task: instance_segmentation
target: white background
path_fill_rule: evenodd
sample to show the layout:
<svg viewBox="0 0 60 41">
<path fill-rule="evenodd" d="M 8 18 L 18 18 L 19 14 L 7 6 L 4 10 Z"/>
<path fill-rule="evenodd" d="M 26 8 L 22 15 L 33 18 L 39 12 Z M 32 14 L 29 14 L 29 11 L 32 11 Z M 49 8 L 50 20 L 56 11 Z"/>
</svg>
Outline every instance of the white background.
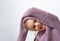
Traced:
<svg viewBox="0 0 60 41">
<path fill-rule="evenodd" d="M 21 17 L 26 10 L 31 7 L 36 7 L 44 10 L 54 14 L 59 17 L 60 20 L 60 0 L 0 0 L 0 41 L 17 41 L 17 39 L 19 32 L 19 30 L 20 26 L 19 28 L 20 22 Z"/>
</svg>

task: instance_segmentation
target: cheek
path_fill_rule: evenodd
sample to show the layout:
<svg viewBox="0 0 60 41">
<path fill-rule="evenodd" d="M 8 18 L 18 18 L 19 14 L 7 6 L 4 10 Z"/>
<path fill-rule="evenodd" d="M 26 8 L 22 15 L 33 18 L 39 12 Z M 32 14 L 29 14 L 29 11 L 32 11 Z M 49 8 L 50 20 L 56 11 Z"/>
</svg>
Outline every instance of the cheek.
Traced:
<svg viewBox="0 0 60 41">
<path fill-rule="evenodd" d="M 27 26 L 28 29 L 33 29 L 33 23 L 28 23 Z"/>
<path fill-rule="evenodd" d="M 26 28 L 31 30 L 32 28 L 33 30 L 34 20 L 28 20 L 24 23 L 26 23 Z"/>
<path fill-rule="evenodd" d="M 43 25 L 41 26 L 44 28 L 47 26 Z"/>
</svg>

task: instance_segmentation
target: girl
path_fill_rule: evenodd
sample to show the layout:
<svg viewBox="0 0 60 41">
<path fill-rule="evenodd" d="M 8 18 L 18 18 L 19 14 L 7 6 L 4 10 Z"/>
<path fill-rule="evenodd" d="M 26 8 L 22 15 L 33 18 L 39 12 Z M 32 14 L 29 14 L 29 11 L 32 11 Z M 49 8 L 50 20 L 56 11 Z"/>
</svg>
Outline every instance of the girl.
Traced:
<svg viewBox="0 0 60 41">
<path fill-rule="evenodd" d="M 26 39 L 27 34 L 28 30 L 34 31 L 38 31 L 38 32 L 34 40 L 32 41 L 60 41 L 60 22 L 57 16 L 54 15 L 45 11 L 41 10 L 37 8 L 31 7 L 33 8 L 31 8 L 28 10 L 27 11 L 23 16 L 21 20 L 20 29 L 20 31 L 19 36 L 17 41 L 25 41 Z"/>
</svg>

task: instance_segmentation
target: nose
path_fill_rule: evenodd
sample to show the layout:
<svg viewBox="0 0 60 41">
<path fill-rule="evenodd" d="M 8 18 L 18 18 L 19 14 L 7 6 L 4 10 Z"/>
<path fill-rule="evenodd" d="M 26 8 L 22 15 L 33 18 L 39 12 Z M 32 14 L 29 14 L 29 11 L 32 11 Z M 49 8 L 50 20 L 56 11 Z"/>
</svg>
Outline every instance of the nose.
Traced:
<svg viewBox="0 0 60 41">
<path fill-rule="evenodd" d="M 37 22 L 36 21 L 34 25 L 37 26 L 40 24 Z"/>
</svg>

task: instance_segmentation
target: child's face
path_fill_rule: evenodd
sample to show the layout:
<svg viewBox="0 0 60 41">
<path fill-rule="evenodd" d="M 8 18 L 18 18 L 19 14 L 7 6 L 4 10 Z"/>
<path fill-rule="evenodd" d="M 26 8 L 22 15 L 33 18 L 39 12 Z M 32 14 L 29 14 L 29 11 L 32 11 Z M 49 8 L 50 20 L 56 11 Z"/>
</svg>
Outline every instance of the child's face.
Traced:
<svg viewBox="0 0 60 41">
<path fill-rule="evenodd" d="M 25 22 L 25 26 L 28 30 L 39 31 L 45 30 L 45 28 L 46 26 L 42 24 L 37 21 L 30 19 Z"/>
</svg>

